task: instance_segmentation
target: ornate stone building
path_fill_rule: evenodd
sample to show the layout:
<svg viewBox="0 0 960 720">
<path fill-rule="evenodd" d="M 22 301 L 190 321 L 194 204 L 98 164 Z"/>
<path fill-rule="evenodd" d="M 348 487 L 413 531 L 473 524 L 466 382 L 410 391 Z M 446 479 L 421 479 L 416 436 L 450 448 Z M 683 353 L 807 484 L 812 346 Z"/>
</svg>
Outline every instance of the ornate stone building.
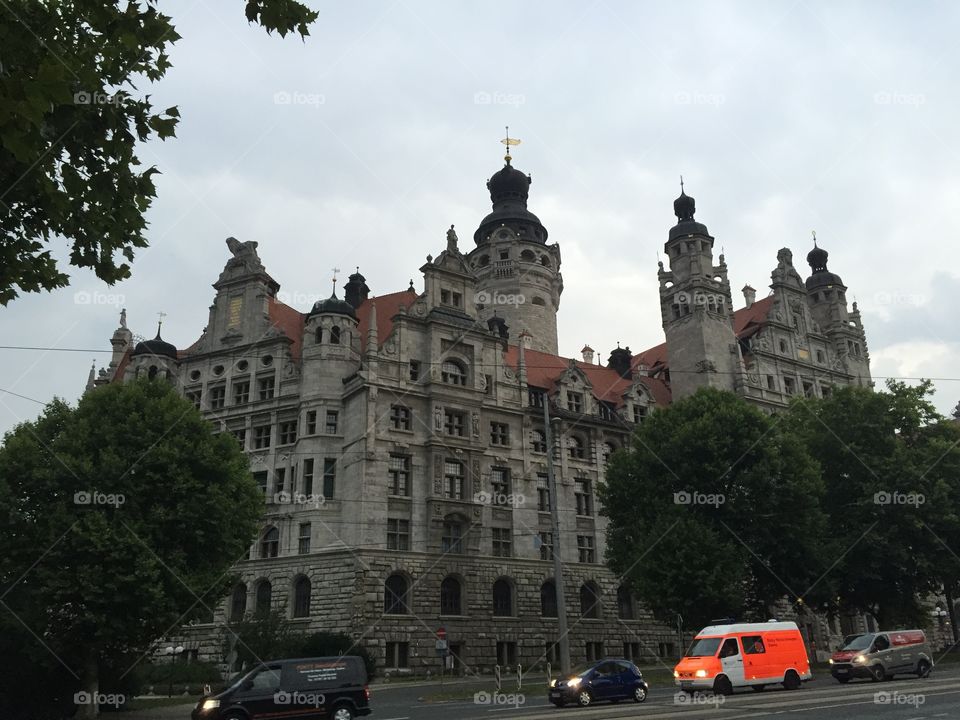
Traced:
<svg viewBox="0 0 960 720">
<path fill-rule="evenodd" d="M 381 666 L 419 672 L 438 668 L 435 631 L 444 626 L 456 666 L 485 670 L 496 663 L 533 665 L 553 658 L 558 628 L 551 553 L 559 548 L 563 559 L 573 662 L 610 654 L 639 658 L 674 655 L 679 644 L 675 628 L 657 627 L 603 565 L 605 528 L 594 498 L 609 453 L 625 444 L 633 427 L 657 409 L 706 385 L 732 390 L 770 411 L 785 406 L 792 394 L 824 395 L 835 385 L 870 383 L 866 343 L 856 303 L 848 314 L 844 284 L 826 269 L 827 252 L 815 247 L 808 257 L 813 273 L 802 281 L 788 249 L 779 251 L 769 296 L 757 301 L 754 289 L 744 288 L 745 307 L 735 311 L 723 255 L 713 262 L 714 239 L 694 217 L 694 200 L 682 192 L 665 248 L 670 268 L 659 267 L 661 314 L 667 342 L 637 355 L 618 347 L 602 366 L 586 346 L 581 361 L 557 356 L 557 313 L 563 287 L 558 244 L 547 244 L 548 231 L 527 206 L 530 178 L 512 166 L 511 158 L 487 183 L 493 208 L 474 233 L 474 247 L 464 253 L 452 225 L 443 250 L 422 265 L 423 286 L 374 297 L 359 271 L 336 293 L 303 313 L 278 301 L 279 286 L 260 261 L 256 242 L 227 239 L 230 255 L 217 281 L 207 324 L 196 343 L 181 350 L 159 338 L 135 344 L 124 314 L 112 340 L 113 360 L 90 385 L 144 376 L 168 378 L 223 432 L 232 433 L 246 451 L 265 500 L 262 533 L 236 569 L 242 579 L 208 622 L 184 628 L 183 643 L 202 657 L 219 657 L 217 629 L 226 620 L 269 608 L 281 612 L 303 629 L 347 632 L 376 655 Z M 551 532 L 546 462 L 551 451 L 558 480 L 559 537 Z M 556 420 L 553 447 L 546 447 L 543 402 Z M 819 643 L 832 629 L 812 621 L 805 631 Z"/>
</svg>

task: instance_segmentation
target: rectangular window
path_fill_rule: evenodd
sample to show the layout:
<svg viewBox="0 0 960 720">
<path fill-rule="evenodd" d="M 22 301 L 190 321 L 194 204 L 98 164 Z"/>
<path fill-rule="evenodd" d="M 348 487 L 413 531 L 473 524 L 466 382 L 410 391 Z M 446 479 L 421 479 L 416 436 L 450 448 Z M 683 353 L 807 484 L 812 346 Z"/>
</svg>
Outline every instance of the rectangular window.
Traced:
<svg viewBox="0 0 960 720">
<path fill-rule="evenodd" d="M 581 563 L 595 563 L 595 550 L 594 537 L 591 535 L 578 535 L 577 538 L 579 561 Z"/>
<path fill-rule="evenodd" d="M 534 407 L 542 408 L 544 401 L 544 390 L 532 387 L 528 389 L 528 402 L 529 406 Z"/>
<path fill-rule="evenodd" d="M 311 523 L 299 523 L 298 552 L 300 554 L 308 554 L 311 549 Z"/>
<path fill-rule="evenodd" d="M 258 378 L 258 392 L 259 400 L 268 400 L 274 398 L 275 379 L 274 375 L 267 377 Z"/>
<path fill-rule="evenodd" d="M 790 395 L 794 395 L 796 391 L 796 381 L 791 377 L 783 377 L 784 387 L 784 391 Z"/>
<path fill-rule="evenodd" d="M 490 424 L 490 441 L 492 445 L 505 446 L 509 444 L 509 427 L 506 423 L 492 422 Z"/>
<path fill-rule="evenodd" d="M 389 458 L 389 494 L 399 496 L 409 496 L 410 492 L 409 482 L 410 466 L 410 457 L 405 455 L 395 454 L 391 454 Z"/>
<path fill-rule="evenodd" d="M 335 494 L 335 480 L 337 460 L 332 458 L 324 458 L 323 475 L 322 481 L 323 483 L 323 498 L 328 499 L 333 498 Z"/>
<path fill-rule="evenodd" d="M 272 427 L 268 425 L 253 427 L 254 437 L 254 449 L 262 449 L 269 448 L 271 444 L 271 433 Z"/>
<path fill-rule="evenodd" d="M 603 643 L 599 641 L 588 641 L 586 644 L 586 656 L 587 662 L 596 662 L 605 657 L 603 647 Z"/>
<path fill-rule="evenodd" d="M 540 531 L 538 534 L 540 558 L 542 560 L 553 560 L 553 533 L 548 531 Z"/>
<path fill-rule="evenodd" d="M 246 428 L 238 428 L 230 431 L 235 438 L 242 449 L 246 448 Z"/>
<path fill-rule="evenodd" d="M 326 434 L 337 434 L 338 430 L 338 411 L 332 410 L 327 410 L 326 415 L 325 430 Z"/>
<path fill-rule="evenodd" d="M 824 398 L 828 398 L 830 395 L 832 390 L 831 386 L 827 385 L 821 385 L 821 396 Z"/>
<path fill-rule="evenodd" d="M 297 438 L 297 423 L 296 419 L 291 421 L 283 421 L 279 423 L 279 445 L 293 444 Z"/>
<path fill-rule="evenodd" d="M 452 304 L 454 307 L 461 308 L 462 306 L 462 293 L 452 292 L 451 294 Z"/>
<path fill-rule="evenodd" d="M 583 411 L 583 395 L 580 393 L 567 391 L 567 409 L 573 412 L 582 413 Z"/>
<path fill-rule="evenodd" d="M 513 641 L 498 641 L 496 645 L 497 663 L 502 666 L 511 666 L 516 665 L 517 659 L 517 643 Z"/>
<path fill-rule="evenodd" d="M 312 435 L 316 434 L 317 422 L 317 411 L 308 411 L 306 415 L 306 435 Z"/>
<path fill-rule="evenodd" d="M 393 518 L 388 518 L 387 523 L 387 549 L 403 551 L 409 550 L 409 520 Z"/>
<path fill-rule="evenodd" d="M 615 420 L 616 416 L 616 411 L 612 403 L 604 401 L 601 401 L 599 405 L 599 412 L 601 419 L 609 421 Z"/>
<path fill-rule="evenodd" d="M 532 448 L 534 452 L 542 453 L 546 453 L 546 440 L 544 431 L 535 428 L 531 433 Z"/>
<path fill-rule="evenodd" d="M 746 655 L 766 654 L 765 647 L 762 636 L 758 635 L 754 636 L 749 636 L 745 635 L 740 637 L 743 648 L 743 653 Z"/>
<path fill-rule="evenodd" d="M 463 413 L 446 410 L 444 413 L 444 430 L 445 434 L 457 437 L 463 437 L 465 433 L 465 425 Z"/>
<path fill-rule="evenodd" d="M 225 402 L 225 386 L 221 385 L 219 386 L 209 387 L 209 397 L 210 409 L 215 410 L 224 408 Z"/>
<path fill-rule="evenodd" d="M 302 491 L 304 495 L 311 495 L 313 492 L 314 459 L 308 458 L 303 461 Z"/>
<path fill-rule="evenodd" d="M 538 505 L 538 511 L 543 512 L 548 512 L 551 510 L 550 499 L 549 478 L 547 474 L 538 472 L 536 484 Z"/>
<path fill-rule="evenodd" d="M 803 381 L 803 395 L 808 398 L 815 397 L 814 384 L 810 381 Z"/>
<path fill-rule="evenodd" d="M 633 410 L 634 422 L 637 424 L 641 423 L 646 418 L 647 414 L 647 407 L 643 405 L 633 404 Z"/>
<path fill-rule="evenodd" d="M 817 348 L 816 353 L 816 359 L 817 363 L 821 364 L 825 364 L 825 356 L 823 351 Z"/>
<path fill-rule="evenodd" d="M 390 417 L 393 429 L 408 431 L 411 429 L 411 411 L 408 407 L 397 405 L 391 406 Z"/>
<path fill-rule="evenodd" d="M 776 390 L 776 385 L 775 376 L 771 375 L 767 375 L 766 377 L 767 385 L 768 390 Z"/>
<path fill-rule="evenodd" d="M 282 492 L 285 491 L 286 479 L 286 468 L 281 467 L 279 468 L 275 468 L 274 473 L 274 493 Z"/>
<path fill-rule="evenodd" d="M 632 662 L 637 663 L 641 660 L 640 644 L 639 642 L 623 642 L 623 657 Z"/>
<path fill-rule="evenodd" d="M 575 491 L 576 511 L 577 515 L 584 516 L 593 516 L 593 504 L 591 486 L 591 480 L 584 478 L 577 478 L 575 481 Z"/>
<path fill-rule="evenodd" d="M 420 361 L 411 360 L 409 363 L 409 379 L 412 381 L 418 381 L 420 374 Z"/>
<path fill-rule="evenodd" d="M 243 404 L 249 402 L 249 395 L 250 385 L 249 381 L 241 381 L 233 383 L 233 404 Z"/>
<path fill-rule="evenodd" d="M 493 540 L 492 549 L 493 555 L 499 557 L 512 557 L 512 529 L 508 528 L 492 528 Z"/>
<path fill-rule="evenodd" d="M 258 487 L 263 494 L 266 495 L 268 482 L 268 473 L 264 471 L 253 472 L 253 477 Z"/>
<path fill-rule="evenodd" d="M 463 539 L 462 535 L 463 529 L 461 523 L 454 521 L 443 522 L 443 528 L 441 540 L 441 550 L 445 553 L 450 553 L 459 554 L 463 552 Z"/>
<path fill-rule="evenodd" d="M 485 375 L 485 393 L 489 395 L 493 393 L 493 377 L 490 375 Z"/>
<path fill-rule="evenodd" d="M 408 642 L 393 642 L 391 641 L 386 643 L 386 650 L 385 667 L 400 669 L 408 667 L 408 660 L 409 646 Z"/>
<path fill-rule="evenodd" d="M 441 295 L 440 300 L 442 304 L 449 305 L 451 304 L 451 294 L 449 290 L 445 289 L 441 289 Z"/>
<path fill-rule="evenodd" d="M 201 390 L 197 389 L 198 390 L 190 390 L 185 393 L 185 398 L 189 401 L 198 409 L 201 407 L 201 403 L 202 395 Z"/>
<path fill-rule="evenodd" d="M 510 495 L 509 468 L 495 467 L 491 468 L 492 502 L 497 505 L 505 505 L 510 502 L 509 493 Z"/>
<path fill-rule="evenodd" d="M 447 460 L 444 464 L 444 497 L 451 499 L 462 499 L 463 495 L 464 481 L 464 475 L 463 464 L 458 461 Z"/>
</svg>

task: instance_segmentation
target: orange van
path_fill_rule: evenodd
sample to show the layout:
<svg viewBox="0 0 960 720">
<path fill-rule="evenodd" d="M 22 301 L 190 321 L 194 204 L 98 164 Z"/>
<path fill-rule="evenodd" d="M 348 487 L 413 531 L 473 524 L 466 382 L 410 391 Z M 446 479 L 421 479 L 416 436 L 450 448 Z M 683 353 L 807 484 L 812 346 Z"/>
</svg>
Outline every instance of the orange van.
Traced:
<svg viewBox="0 0 960 720">
<path fill-rule="evenodd" d="M 782 684 L 786 690 L 799 689 L 801 682 L 812 678 L 809 661 L 800 631 L 795 623 L 770 621 L 766 623 L 750 623 L 715 625 L 704 628 L 696 637 L 689 650 L 676 666 L 674 671 L 675 683 L 682 691 L 711 690 L 716 694 L 729 695 L 737 688 L 746 687 L 759 691 L 772 684 Z"/>
</svg>

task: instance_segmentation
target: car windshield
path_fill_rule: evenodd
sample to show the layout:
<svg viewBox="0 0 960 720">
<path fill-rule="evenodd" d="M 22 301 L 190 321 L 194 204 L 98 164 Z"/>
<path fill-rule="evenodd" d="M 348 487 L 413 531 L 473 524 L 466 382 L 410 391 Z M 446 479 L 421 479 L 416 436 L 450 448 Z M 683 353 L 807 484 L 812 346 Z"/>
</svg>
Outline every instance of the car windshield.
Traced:
<svg viewBox="0 0 960 720">
<path fill-rule="evenodd" d="M 713 637 L 695 639 L 685 656 L 688 657 L 706 657 L 715 655 L 720 645 L 722 638 Z"/>
<path fill-rule="evenodd" d="M 594 669 L 597 665 L 597 663 L 587 663 L 581 664 L 573 668 L 570 673 L 569 677 L 576 677 L 581 676 L 585 674 Z"/>
<path fill-rule="evenodd" d="M 873 636 L 870 634 L 865 634 L 856 636 L 849 640 L 841 650 L 863 650 L 869 648 L 872 642 Z"/>
</svg>

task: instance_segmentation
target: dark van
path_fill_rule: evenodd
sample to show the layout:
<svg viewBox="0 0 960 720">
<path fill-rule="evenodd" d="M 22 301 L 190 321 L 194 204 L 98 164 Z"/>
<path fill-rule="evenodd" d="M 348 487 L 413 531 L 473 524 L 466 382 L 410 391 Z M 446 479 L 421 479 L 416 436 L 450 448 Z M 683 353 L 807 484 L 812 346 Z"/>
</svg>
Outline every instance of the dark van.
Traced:
<svg viewBox="0 0 960 720">
<path fill-rule="evenodd" d="M 355 656 L 288 659 L 265 662 L 244 675 L 225 691 L 202 699 L 191 714 L 192 720 L 254 720 L 279 717 L 301 720 L 346 720 L 371 714 L 366 672 L 362 659 Z"/>
</svg>

